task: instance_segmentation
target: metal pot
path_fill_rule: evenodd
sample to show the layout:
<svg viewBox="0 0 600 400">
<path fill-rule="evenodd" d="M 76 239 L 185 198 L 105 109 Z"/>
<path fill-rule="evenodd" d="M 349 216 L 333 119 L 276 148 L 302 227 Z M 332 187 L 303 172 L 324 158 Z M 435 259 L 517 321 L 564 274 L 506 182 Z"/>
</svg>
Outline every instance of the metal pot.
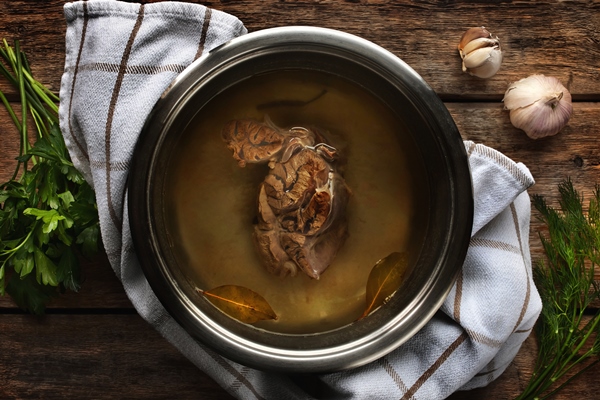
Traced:
<svg viewBox="0 0 600 400">
<path fill-rule="evenodd" d="M 254 32 L 228 42 L 195 62 L 177 78 L 157 103 L 144 128 L 135 150 L 129 182 L 129 214 L 135 248 L 149 283 L 168 312 L 199 341 L 234 361 L 261 369 L 285 372 L 324 372 L 356 367 L 374 360 L 395 349 L 416 333 L 437 311 L 447 296 L 463 263 L 469 242 L 473 213 L 472 188 L 467 156 L 459 133 L 449 113 L 437 95 L 414 70 L 393 54 L 364 39 L 334 30 L 311 27 L 281 27 Z M 169 194 L 165 188 L 169 178 L 165 172 L 180 134 L 200 108 L 221 92 L 251 75 L 282 69 L 299 69 L 322 71 L 340 76 L 368 90 L 404 119 L 420 151 L 426 168 L 429 204 L 429 218 L 423 248 L 401 296 L 393 296 L 387 304 L 369 317 L 335 330 L 307 335 L 274 333 L 241 323 L 223 314 L 201 299 L 179 269 L 173 253 L 175 245 L 169 239 L 166 203 Z"/>
</svg>

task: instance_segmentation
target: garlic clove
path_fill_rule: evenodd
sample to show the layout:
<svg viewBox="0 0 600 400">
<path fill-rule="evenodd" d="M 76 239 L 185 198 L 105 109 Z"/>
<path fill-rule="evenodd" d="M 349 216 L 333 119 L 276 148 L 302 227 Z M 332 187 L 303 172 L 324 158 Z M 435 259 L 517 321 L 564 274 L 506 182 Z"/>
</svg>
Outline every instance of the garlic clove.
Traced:
<svg viewBox="0 0 600 400">
<path fill-rule="evenodd" d="M 495 75 L 499 70 L 503 59 L 502 52 L 498 48 L 494 48 L 490 53 L 490 56 L 486 62 L 480 66 L 475 68 L 469 69 L 469 74 L 481 78 L 486 79 L 491 77 Z"/>
<path fill-rule="evenodd" d="M 468 69 L 471 68 L 475 68 L 480 66 L 487 62 L 490 57 L 494 47 L 483 47 L 485 48 L 480 48 L 468 54 L 464 57 L 463 62 L 464 67 Z"/>
<path fill-rule="evenodd" d="M 492 36 L 490 32 L 486 28 L 482 26 L 483 27 L 477 27 L 471 28 L 464 32 L 460 40 L 458 47 L 459 52 L 462 54 L 465 47 L 468 43 L 476 39 L 481 38 L 491 38 Z"/>
<path fill-rule="evenodd" d="M 510 110 L 510 121 L 516 128 L 521 129 L 531 138 L 536 139 L 557 134 L 566 126 L 572 113 L 572 100 L 570 92 L 555 78 L 542 75 L 533 75 L 510 84 L 503 99 L 505 109 Z"/>
<path fill-rule="evenodd" d="M 469 28 L 462 36 L 458 48 L 462 61 L 462 70 L 473 76 L 481 78 L 489 78 L 496 74 L 500 68 L 502 61 L 502 54 L 499 39 L 495 37 L 484 27 Z"/>
<path fill-rule="evenodd" d="M 485 37 L 486 38 L 479 38 L 475 39 L 470 42 L 463 48 L 463 52 L 465 55 L 470 53 L 476 50 L 481 48 L 499 46 L 499 42 L 498 39 L 494 39 Z"/>
<path fill-rule="evenodd" d="M 476 50 L 468 54 L 463 60 L 463 71 L 469 73 L 470 75 L 485 79 L 491 77 L 497 73 L 500 68 L 502 61 L 502 53 L 498 47 L 485 47 Z"/>
</svg>

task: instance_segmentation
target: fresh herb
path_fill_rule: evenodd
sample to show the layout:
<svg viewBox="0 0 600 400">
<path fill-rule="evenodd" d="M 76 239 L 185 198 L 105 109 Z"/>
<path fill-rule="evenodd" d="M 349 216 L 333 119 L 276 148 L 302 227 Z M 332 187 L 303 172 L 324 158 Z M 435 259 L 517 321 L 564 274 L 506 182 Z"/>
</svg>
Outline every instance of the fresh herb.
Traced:
<svg viewBox="0 0 600 400">
<path fill-rule="evenodd" d="M 547 262 L 541 261 L 534 266 L 534 276 L 543 304 L 542 312 L 536 327 L 539 346 L 537 360 L 532 377 L 524 391 L 517 399 L 543 399 L 552 396 L 573 379 L 599 361 L 600 343 L 599 329 L 600 313 L 596 311 L 592 316 L 588 315 L 591 303 L 600 298 L 600 288 L 594 279 L 594 272 L 600 260 L 600 187 L 596 186 L 586 214 L 583 208 L 584 199 L 574 188 L 572 183 L 569 179 L 562 182 L 558 187 L 560 196 L 560 212 L 549 206 L 541 195 L 533 196 L 533 204 L 540 214 L 540 218 L 548 227 L 547 236 L 540 235 Z"/>
<path fill-rule="evenodd" d="M 42 314 L 49 300 L 65 290 L 78 291 L 81 285 L 80 256 L 91 256 L 97 252 L 99 240 L 98 216 L 94 192 L 71 162 L 58 122 L 58 97 L 42 84 L 33 78 L 28 62 L 17 41 L 12 48 L 4 39 L 0 51 L 0 73 L 17 92 L 20 108 L 14 109 L 1 89 L 0 98 L 20 135 L 20 144 L 14 172 L 10 180 L 0 185 L 0 295 L 9 294 L 20 307 L 35 314 Z"/>
</svg>

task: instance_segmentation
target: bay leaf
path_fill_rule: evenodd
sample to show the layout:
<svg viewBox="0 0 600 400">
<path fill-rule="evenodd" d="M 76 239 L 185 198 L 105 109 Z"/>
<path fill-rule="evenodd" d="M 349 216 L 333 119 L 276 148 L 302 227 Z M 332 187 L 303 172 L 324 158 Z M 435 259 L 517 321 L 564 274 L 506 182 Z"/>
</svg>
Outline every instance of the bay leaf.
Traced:
<svg viewBox="0 0 600 400">
<path fill-rule="evenodd" d="M 372 269 L 367 280 L 366 293 L 366 307 L 360 319 L 364 318 L 374 310 L 385 303 L 388 298 L 399 288 L 403 280 L 408 264 L 408 256 L 406 252 L 394 252 L 377 262 Z"/>
<path fill-rule="evenodd" d="M 210 302 L 226 314 L 235 319 L 241 322 L 251 324 L 261 320 L 274 320 L 278 317 L 267 301 L 259 294 L 243 286 L 231 285 L 224 285 L 208 290 L 196 289 Z"/>
</svg>

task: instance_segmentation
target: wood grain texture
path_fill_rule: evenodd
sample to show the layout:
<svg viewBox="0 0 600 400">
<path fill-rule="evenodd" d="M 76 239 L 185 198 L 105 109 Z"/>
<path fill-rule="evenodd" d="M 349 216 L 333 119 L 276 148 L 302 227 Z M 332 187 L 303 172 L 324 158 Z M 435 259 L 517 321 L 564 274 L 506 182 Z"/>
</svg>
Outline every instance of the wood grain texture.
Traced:
<svg viewBox="0 0 600 400">
<path fill-rule="evenodd" d="M 496 149 L 529 168 L 537 182 L 528 193 L 544 195 L 553 206 L 557 204 L 557 185 L 568 176 L 587 198 L 600 178 L 600 152 L 598 147 L 600 111 L 600 2 L 596 0 L 490 1 L 359 0 L 293 1 L 289 0 L 233 1 L 196 1 L 239 17 L 250 31 L 285 25 L 311 25 L 339 29 L 371 40 L 400 57 L 419 73 L 443 99 L 464 138 Z M 0 398 L 174 398 L 231 399 L 230 395 L 188 361 L 135 313 L 105 256 L 84 262 L 85 281 L 81 292 L 64 295 L 52 303 L 48 315 L 40 319 L 21 314 L 9 298 L 0 298 Z M 0 2 L 0 36 L 10 41 L 17 38 L 28 55 L 35 76 L 55 91 L 59 90 L 65 54 L 63 0 L 13 0 Z M 534 73 L 541 73 L 559 78 L 570 90 L 575 101 L 573 117 L 564 131 L 555 137 L 534 141 L 512 126 L 501 102 L 507 84 Z M 488 81 L 462 74 L 456 45 L 465 29 L 482 24 L 501 39 L 504 59 L 500 72 Z M 484 388 L 452 394 L 451 399 L 511 399 L 518 395 L 531 373 L 536 353 L 536 344 L 533 335 L 525 343 L 514 361 L 501 377 Z M 19 139 L 4 109 L 0 108 L 0 181 L 12 176 Z M 593 399 L 600 391 L 600 381 L 596 379 L 600 366 L 595 366 L 554 399 Z M 544 230 L 533 211 L 530 239 L 533 260 L 544 256 L 537 233 Z M 0 82 L 0 90 L 6 91 L 11 101 L 17 101 L 16 93 Z"/>
<path fill-rule="evenodd" d="M 600 95 L 600 2 L 587 0 L 569 1 L 393 1 L 280 1 L 276 0 L 254 1 L 193 1 L 233 14 L 242 20 L 250 31 L 285 25 L 310 25 L 338 29 L 364 37 L 396 54 L 411 66 L 445 99 L 495 99 L 500 100 L 509 83 L 535 73 L 552 75 L 560 79 L 572 92 L 575 100 L 588 100 Z M 58 91 L 65 52 L 63 39 L 66 27 L 62 12 L 65 1 L 55 0 L 28 1 L 24 0 L 0 1 L 0 16 L 4 22 L 0 27 L 0 37 L 22 40 L 22 45 L 28 52 L 34 73 L 40 80 Z M 484 25 L 501 40 L 504 57 L 502 68 L 496 76 L 488 80 L 479 80 L 461 72 L 460 59 L 456 47 L 463 32 L 470 27 Z"/>
<path fill-rule="evenodd" d="M 24 315 L 0 315 L 0 398 L 81 399 L 112 399 L 116 398 L 228 400 L 234 398 L 191 363 L 137 315 L 103 315 L 74 314 L 70 315 L 50 315 L 40 318 Z M 536 349 L 534 338 L 528 338 L 514 361 L 500 378 L 483 388 L 457 392 L 448 398 L 452 400 L 511 399 L 519 394 L 530 374 Z M 554 399 L 558 400 L 593 399 L 600 388 L 600 382 L 596 379 L 598 368 L 589 370 Z"/>
<path fill-rule="evenodd" d="M 40 319 L 25 315 L 0 315 L 0 398 L 81 399 L 104 399 L 127 398 L 160 399 L 174 398 L 183 399 L 199 398 L 211 400 L 232 398 L 228 394 L 194 366 L 137 315 L 48 315 Z"/>
</svg>

